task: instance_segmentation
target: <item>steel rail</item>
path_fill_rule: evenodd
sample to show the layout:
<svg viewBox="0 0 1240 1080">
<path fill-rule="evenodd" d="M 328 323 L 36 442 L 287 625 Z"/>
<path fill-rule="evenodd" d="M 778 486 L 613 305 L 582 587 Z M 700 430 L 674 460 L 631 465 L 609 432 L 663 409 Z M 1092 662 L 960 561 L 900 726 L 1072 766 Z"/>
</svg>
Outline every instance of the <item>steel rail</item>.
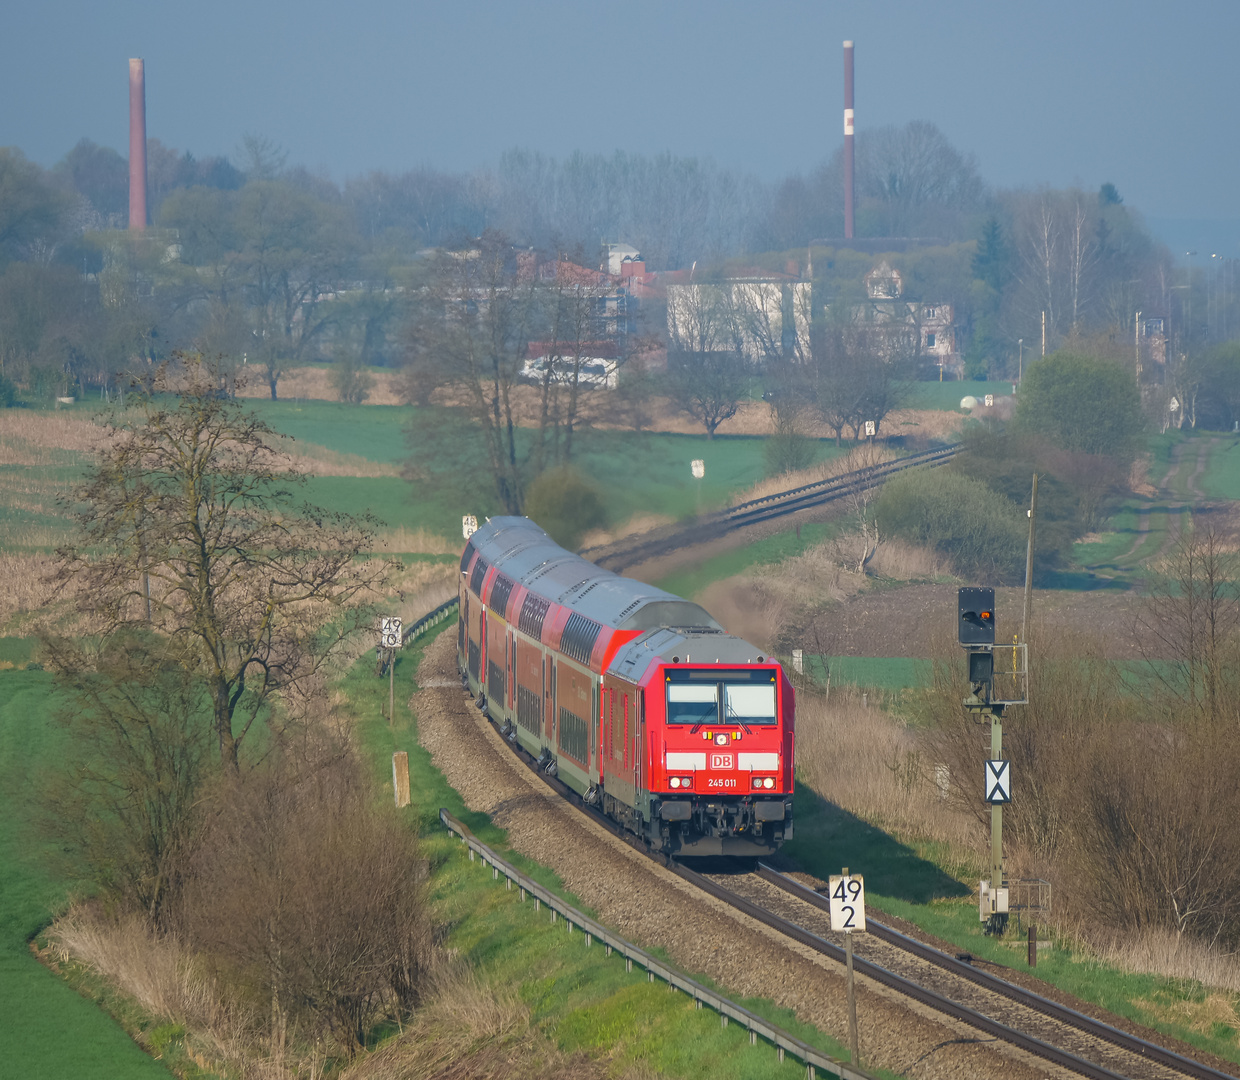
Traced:
<svg viewBox="0 0 1240 1080">
<path fill-rule="evenodd" d="M 845 961 L 844 950 L 807 930 L 764 909 L 673 860 L 655 856 L 649 846 L 594 808 L 585 804 L 579 795 L 557 778 L 548 776 L 539 768 L 536 760 L 497 725 L 491 717 L 485 716 L 517 759 L 584 814 L 631 847 L 643 852 L 685 880 L 734 908 L 792 939 L 840 963 Z M 876 981 L 935 1010 L 1092 1080 L 1123 1080 L 1122 1075 L 1005 1025 L 871 962 L 854 956 L 854 968 Z"/>
<path fill-rule="evenodd" d="M 997 1021 L 975 1010 L 941 995 L 872 962 L 853 955 L 854 969 L 881 984 L 946 1015 L 1033 1054 L 1051 1063 L 1095 1080 L 1118 1080 L 1122 1075 Z M 845 951 L 832 943 L 736 894 L 677 862 L 671 867 L 672 871 L 704 891 L 767 926 L 821 954 L 841 963 L 845 963 Z"/>
<path fill-rule="evenodd" d="M 484 865 L 490 865 L 496 880 L 502 873 L 509 889 L 516 883 L 523 902 L 528 894 L 535 898 L 535 911 L 542 905 L 563 917 L 570 934 L 574 926 L 584 931 L 587 949 L 596 941 L 604 945 L 609 957 L 614 950 L 626 959 L 630 971 L 634 962 L 647 970 L 652 981 L 656 977 L 693 998 L 700 1006 L 707 1005 L 719 1013 L 725 1027 L 731 1018 L 748 1029 L 751 1045 L 758 1036 L 775 1046 L 781 1062 L 789 1052 L 806 1064 L 808 1080 L 814 1080 L 818 1070 L 848 1080 L 878 1080 L 874 1074 L 821 1051 L 733 1001 L 707 987 L 625 939 L 570 905 L 559 896 L 522 873 L 477 839 L 468 828 L 442 807 L 439 813 L 440 822 L 467 843 L 471 862 L 478 855 Z"/>
<path fill-rule="evenodd" d="M 944 966 L 976 983 L 1088 1034 L 1165 1066 L 1205 1080 L 1231 1080 L 1235 1078 L 1152 1043 L 1140 1039 L 977 970 L 869 918 L 866 927 L 878 937 L 900 948 L 911 942 L 908 951 L 930 962 L 937 962 L 932 953 L 966 969 Z M 656 856 L 648 846 L 593 807 L 559 779 L 545 774 L 534 758 L 487 717 L 518 760 L 584 814 L 625 843 L 651 857 L 688 882 L 769 927 L 841 964 L 846 959 L 842 948 L 736 894 L 676 861 Z M 1113 1080 L 1121 1075 L 1019 1030 L 1014 1029 L 867 960 L 854 956 L 854 968 L 881 984 L 931 1008 L 1062 1067 L 1095 1080 Z M 812 890 L 759 863 L 762 878 L 782 888 L 784 880 L 794 887 L 785 890 L 816 906 L 829 910 L 829 902 Z"/>
<path fill-rule="evenodd" d="M 636 562 L 688 544 L 717 538 L 733 530 L 791 514 L 871 488 L 894 475 L 909 469 L 945 464 L 959 452 L 961 443 L 936 448 L 766 496 L 702 516 L 689 523 L 681 523 L 609 545 L 583 549 L 579 554 L 599 564 L 622 568 Z"/>
<path fill-rule="evenodd" d="M 1100 1039 L 1165 1066 L 1205 1080 L 1236 1080 L 1233 1076 L 1121 1030 L 1007 981 L 889 927 L 876 920 L 867 918 L 867 931 L 882 940 L 958 976 Z M 803 901 L 824 911 L 830 911 L 829 901 L 814 890 L 760 862 L 758 873 L 764 880 Z"/>
</svg>

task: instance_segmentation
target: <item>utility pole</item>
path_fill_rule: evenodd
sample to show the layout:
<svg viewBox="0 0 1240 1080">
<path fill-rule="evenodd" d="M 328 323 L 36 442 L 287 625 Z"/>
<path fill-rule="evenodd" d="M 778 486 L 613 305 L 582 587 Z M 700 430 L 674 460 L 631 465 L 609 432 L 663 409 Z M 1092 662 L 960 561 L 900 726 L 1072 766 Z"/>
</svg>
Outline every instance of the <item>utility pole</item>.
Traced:
<svg viewBox="0 0 1240 1080">
<path fill-rule="evenodd" d="M 1021 640 L 1027 643 L 1027 634 L 1032 612 L 1032 585 L 1038 479 L 1036 472 L 1032 478 L 1032 485 L 1031 504 L 1028 512 L 1029 524 L 1024 597 L 1021 632 Z"/>
<path fill-rule="evenodd" d="M 1141 310 L 1135 312 L 1134 321 L 1134 350 L 1136 381 L 1140 393 L 1141 383 L 1142 369 L 1140 351 L 1140 326 Z"/>
<path fill-rule="evenodd" d="M 1041 314 L 1041 356 L 1045 358 L 1046 352 L 1046 313 L 1044 309 Z"/>
</svg>

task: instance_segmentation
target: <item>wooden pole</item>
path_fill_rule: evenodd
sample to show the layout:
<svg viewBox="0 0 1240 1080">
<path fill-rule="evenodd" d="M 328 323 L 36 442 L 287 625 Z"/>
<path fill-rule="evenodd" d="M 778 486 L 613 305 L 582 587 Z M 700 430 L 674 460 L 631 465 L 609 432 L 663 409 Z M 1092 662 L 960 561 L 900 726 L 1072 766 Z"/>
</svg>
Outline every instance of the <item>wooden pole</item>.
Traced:
<svg viewBox="0 0 1240 1080">
<path fill-rule="evenodd" d="M 393 753 L 393 782 L 396 807 L 401 808 L 409 805 L 411 800 L 407 752 L 400 751 Z"/>
<path fill-rule="evenodd" d="M 852 932 L 846 930 L 845 935 L 846 969 L 847 973 L 847 999 L 849 1019 L 849 1039 L 851 1064 L 855 1067 L 859 1067 L 859 1045 L 855 993 Z"/>
<path fill-rule="evenodd" d="M 1031 502 L 1029 512 L 1029 524 L 1024 599 L 1022 617 L 1021 640 L 1027 643 L 1027 633 L 1031 618 L 1032 604 L 1032 586 L 1033 564 L 1035 545 L 1035 535 L 1038 476 L 1035 472 L 1032 477 L 1032 487 Z"/>
</svg>

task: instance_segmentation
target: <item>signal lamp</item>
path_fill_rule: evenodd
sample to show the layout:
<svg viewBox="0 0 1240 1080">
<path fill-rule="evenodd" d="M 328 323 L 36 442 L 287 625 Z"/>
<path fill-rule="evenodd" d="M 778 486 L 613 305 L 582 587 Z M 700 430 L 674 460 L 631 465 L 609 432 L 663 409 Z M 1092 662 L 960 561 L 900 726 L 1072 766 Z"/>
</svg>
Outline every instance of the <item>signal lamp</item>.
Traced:
<svg viewBox="0 0 1240 1080">
<path fill-rule="evenodd" d="M 958 590 L 958 641 L 963 646 L 993 645 L 995 641 L 995 615 L 994 608 L 995 592 L 993 588 L 963 587 Z"/>
</svg>

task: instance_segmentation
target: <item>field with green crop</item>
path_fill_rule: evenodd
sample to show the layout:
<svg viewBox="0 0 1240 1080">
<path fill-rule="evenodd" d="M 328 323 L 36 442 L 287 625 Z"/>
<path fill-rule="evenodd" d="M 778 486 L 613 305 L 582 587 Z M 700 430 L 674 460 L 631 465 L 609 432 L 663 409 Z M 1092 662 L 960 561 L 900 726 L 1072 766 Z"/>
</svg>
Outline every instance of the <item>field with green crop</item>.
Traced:
<svg viewBox="0 0 1240 1080">
<path fill-rule="evenodd" d="M 0 1053 L 0 1076 L 36 1080 L 140 1080 L 171 1075 L 146 1053 L 105 1013 L 58 978 L 32 956 L 27 943 L 63 903 L 71 887 L 56 859 L 56 849 L 34 834 L 40 774 L 72 753 L 54 719 L 50 676 L 40 671 L 0 670 L 0 1014 L 3 1018 L 3 1049 Z"/>
<path fill-rule="evenodd" d="M 479 472 L 476 454 L 467 448 L 473 432 L 465 418 L 434 410 L 388 406 L 350 406 L 324 402 L 269 402 L 254 403 L 255 410 L 280 433 L 342 453 L 359 455 L 376 462 L 420 465 L 406 443 L 405 432 L 410 425 L 436 424 L 438 461 L 411 485 L 395 478 L 318 478 L 312 491 L 323 505 L 352 512 L 368 506 L 393 525 L 419 526 L 444 535 L 456 535 L 462 514 L 492 515 L 497 512 L 494 494 Z M 618 525 L 637 514 L 656 514 L 678 519 L 725 505 L 731 496 L 762 478 L 764 437 L 691 435 L 586 429 L 575 435 L 574 465 L 602 489 L 612 524 Z M 841 452 L 828 440 L 819 443 L 818 460 L 827 460 Z M 689 463 L 697 458 L 705 461 L 705 477 L 699 482 L 692 477 Z M 444 462 L 456 454 L 462 464 L 456 473 Z M 403 485 L 405 507 L 393 502 L 398 486 Z"/>
</svg>

